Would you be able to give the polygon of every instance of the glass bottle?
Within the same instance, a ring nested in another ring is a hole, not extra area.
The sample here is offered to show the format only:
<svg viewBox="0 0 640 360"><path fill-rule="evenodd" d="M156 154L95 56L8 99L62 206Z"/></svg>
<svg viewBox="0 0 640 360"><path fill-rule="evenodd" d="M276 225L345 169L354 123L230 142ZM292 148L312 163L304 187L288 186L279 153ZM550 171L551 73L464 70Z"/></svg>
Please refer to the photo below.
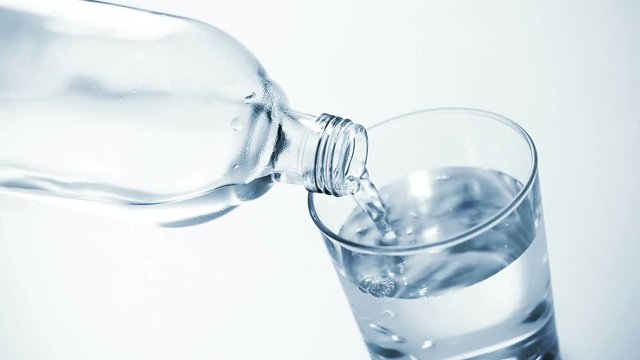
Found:
<svg viewBox="0 0 640 360"><path fill-rule="evenodd" d="M165 226L183 226L208 221L224 214L240 204L263 195L275 181L302 185L309 191L341 196L349 192L347 179L358 178L365 173L367 140L365 128L346 119L326 114L317 117L290 110L282 92L267 76L258 61L241 44L217 28L195 20L104 3L80 1L0 1L0 168L0 191L80 208L138 219Z"/></svg>

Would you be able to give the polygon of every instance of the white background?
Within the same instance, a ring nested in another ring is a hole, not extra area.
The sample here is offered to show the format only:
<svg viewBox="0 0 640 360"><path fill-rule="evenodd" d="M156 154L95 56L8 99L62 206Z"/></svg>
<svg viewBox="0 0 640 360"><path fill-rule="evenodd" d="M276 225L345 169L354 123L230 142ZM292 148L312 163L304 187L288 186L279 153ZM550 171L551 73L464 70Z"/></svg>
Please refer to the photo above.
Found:
<svg viewBox="0 0 640 360"><path fill-rule="evenodd" d="M640 313L638 309L640 290L640 191L640 1L476 1L264 1L212 2L200 0L123 0L118 2L205 20L230 33L253 51L273 79L284 89L293 108L312 113L331 112L368 125L402 113L440 106L465 106L482 108L507 115L525 127L538 145L557 320L562 351L566 359L633 359L640 348ZM325 250L307 213L304 190L280 184L267 195L211 223L189 229L151 229L2 196L0 202L0 295L9 293L0 309L2 321L24 324L19 331L0 326L0 359L17 359L366 359L366 352Z"/></svg>

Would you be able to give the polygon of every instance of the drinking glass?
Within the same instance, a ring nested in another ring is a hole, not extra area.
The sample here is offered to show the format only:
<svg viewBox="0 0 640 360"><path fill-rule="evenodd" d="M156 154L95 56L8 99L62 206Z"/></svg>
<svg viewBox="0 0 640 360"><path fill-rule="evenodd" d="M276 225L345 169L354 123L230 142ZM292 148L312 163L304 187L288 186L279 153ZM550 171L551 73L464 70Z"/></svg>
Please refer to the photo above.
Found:
<svg viewBox="0 0 640 360"><path fill-rule="evenodd" d="M500 115L480 110L461 108L442 108L411 113L382 122L369 130L369 155L367 166L371 181L376 185L387 208L387 219L397 238L389 243L348 196L339 198L309 194L310 215L321 233L372 359L559 359L544 224L540 196L536 147L528 134L517 123Z"/></svg>

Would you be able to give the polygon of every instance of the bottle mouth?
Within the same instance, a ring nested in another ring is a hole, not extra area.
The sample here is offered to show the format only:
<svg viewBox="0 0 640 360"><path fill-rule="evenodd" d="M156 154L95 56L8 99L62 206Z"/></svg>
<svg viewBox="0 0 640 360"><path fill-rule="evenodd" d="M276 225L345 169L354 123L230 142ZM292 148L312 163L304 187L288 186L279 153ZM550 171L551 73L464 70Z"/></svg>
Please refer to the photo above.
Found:
<svg viewBox="0 0 640 360"><path fill-rule="evenodd" d="M312 191L335 196L350 195L353 191L353 180L362 177L366 170L366 164L368 149L368 141L366 128L347 119L325 113L319 116L316 121L321 127L321 136L317 146L314 171L315 187Z"/></svg>

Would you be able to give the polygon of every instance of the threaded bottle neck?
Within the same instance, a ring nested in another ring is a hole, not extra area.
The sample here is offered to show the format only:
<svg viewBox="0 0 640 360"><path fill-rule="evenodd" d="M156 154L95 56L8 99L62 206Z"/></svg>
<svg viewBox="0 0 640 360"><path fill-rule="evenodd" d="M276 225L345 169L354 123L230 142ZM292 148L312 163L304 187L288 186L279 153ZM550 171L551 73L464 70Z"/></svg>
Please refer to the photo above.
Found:
<svg viewBox="0 0 640 360"><path fill-rule="evenodd" d="M364 127L347 119L325 113L317 117L296 111L285 109L279 119L278 139L274 140L275 148L272 157L273 179L280 182L303 185L308 191L338 196L351 194L358 183L357 180L365 173L368 148L367 134Z"/></svg>
<svg viewBox="0 0 640 360"><path fill-rule="evenodd" d="M354 179L360 178L365 171L368 148L367 134L364 127L347 119L325 113L316 118L316 123L320 126L321 132L315 152L315 164L313 174L313 181L304 184L309 191L322 193L335 196L339 196L351 194Z"/></svg>

